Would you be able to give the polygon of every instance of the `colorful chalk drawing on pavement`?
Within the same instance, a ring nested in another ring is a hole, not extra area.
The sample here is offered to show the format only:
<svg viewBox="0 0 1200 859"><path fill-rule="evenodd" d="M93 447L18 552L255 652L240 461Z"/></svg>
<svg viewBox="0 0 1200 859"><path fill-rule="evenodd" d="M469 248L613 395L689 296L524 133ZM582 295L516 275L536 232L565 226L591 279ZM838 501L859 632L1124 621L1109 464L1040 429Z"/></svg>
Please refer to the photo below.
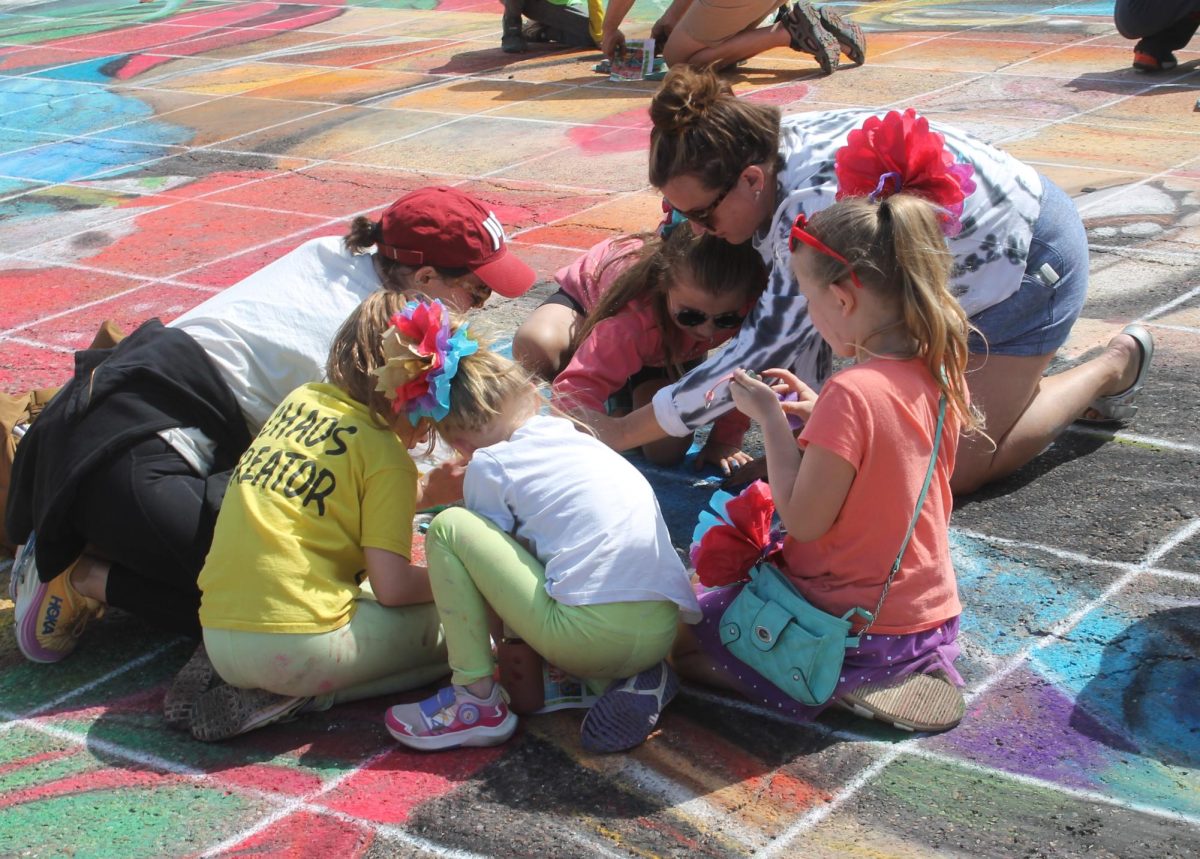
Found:
<svg viewBox="0 0 1200 859"><path fill-rule="evenodd" d="M867 65L821 79L808 59L780 49L733 74L738 93L791 111L831 105L916 106L1004 144L1072 192L1085 219L1094 259L1089 303L1061 362L1087 354L1130 318L1149 323L1160 345L1138 423L1119 434L1072 432L1020 475L956 510L952 548L964 601L962 670L968 681L968 718L942 737L908 737L837 712L803 727L695 686L671 707L653 741L628 756L590 757L578 747L578 712L527 719L513 742L501 748L424 756L397 748L381 725L382 700L352 704L210 747L168 730L159 717L163 691L191 648L114 612L89 631L79 652L57 667L26 664L11 642L12 604L0 600L0 855L547 855L664 856L1191 855L1200 836L1200 721L1189 691L1200 687L1200 515L1197 419L1200 318L1200 157L1194 145L1199 53L1182 52L1179 74L1155 79L1128 72L1130 44L1113 35L1110 3L908 1L841 3L875 38ZM537 270L548 274L598 239L654 224L661 210L645 178L648 87L610 85L591 72L596 52L501 54L496 0L280 3L213 0L65 1L0 5L0 383L8 392L58 381L103 318L131 328L153 315L174 316L312 236L339 234L352 214L375 212L405 191L432 182L459 184L488 201ZM714 487L688 470L645 468L680 548ZM486 311L502 336L550 290L548 279L530 297ZM648 26L666 4L638 3L626 32Z"/></svg>

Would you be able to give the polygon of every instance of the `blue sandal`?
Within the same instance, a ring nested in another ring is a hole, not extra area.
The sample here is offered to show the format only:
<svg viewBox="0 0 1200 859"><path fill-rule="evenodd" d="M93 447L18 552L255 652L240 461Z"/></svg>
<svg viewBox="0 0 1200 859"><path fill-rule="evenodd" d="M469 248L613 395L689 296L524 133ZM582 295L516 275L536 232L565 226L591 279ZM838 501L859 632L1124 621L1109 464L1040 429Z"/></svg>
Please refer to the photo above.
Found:
<svg viewBox="0 0 1200 859"><path fill-rule="evenodd" d="M1154 354L1154 342L1151 333L1140 324L1134 323L1125 327L1121 333L1132 337L1138 344L1141 354L1140 364L1133 384L1124 391L1117 394L1098 397L1092 402L1084 416L1079 418L1078 422L1093 425L1109 425L1127 422L1137 414L1138 407L1134 402L1144 385Z"/></svg>

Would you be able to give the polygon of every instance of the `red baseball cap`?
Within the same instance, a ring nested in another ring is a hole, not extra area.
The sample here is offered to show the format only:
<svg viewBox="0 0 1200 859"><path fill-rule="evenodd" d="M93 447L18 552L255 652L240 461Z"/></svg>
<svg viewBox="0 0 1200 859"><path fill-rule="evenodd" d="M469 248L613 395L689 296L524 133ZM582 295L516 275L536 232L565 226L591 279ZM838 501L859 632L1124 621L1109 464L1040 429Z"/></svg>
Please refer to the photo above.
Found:
<svg viewBox="0 0 1200 859"><path fill-rule="evenodd" d="M458 190L448 187L425 187L412 192L393 203L381 216L381 240L376 246L376 251L388 258L407 265L470 269L491 290L505 297L515 298L529 290L537 279L534 270L509 252L503 228L496 216L477 200Z"/></svg>

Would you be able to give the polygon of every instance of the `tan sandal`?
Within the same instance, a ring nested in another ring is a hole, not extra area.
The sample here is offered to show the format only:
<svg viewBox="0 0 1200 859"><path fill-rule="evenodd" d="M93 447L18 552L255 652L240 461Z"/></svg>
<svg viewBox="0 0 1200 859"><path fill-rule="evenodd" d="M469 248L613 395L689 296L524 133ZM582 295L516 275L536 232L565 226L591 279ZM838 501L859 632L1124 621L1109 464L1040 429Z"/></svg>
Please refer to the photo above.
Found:
<svg viewBox="0 0 1200 859"><path fill-rule="evenodd" d="M933 674L911 674L897 681L886 681L865 684L839 698L838 703L861 717L882 721L903 730L936 732L951 729L960 722L965 712L965 703L960 691L938 671Z"/></svg>

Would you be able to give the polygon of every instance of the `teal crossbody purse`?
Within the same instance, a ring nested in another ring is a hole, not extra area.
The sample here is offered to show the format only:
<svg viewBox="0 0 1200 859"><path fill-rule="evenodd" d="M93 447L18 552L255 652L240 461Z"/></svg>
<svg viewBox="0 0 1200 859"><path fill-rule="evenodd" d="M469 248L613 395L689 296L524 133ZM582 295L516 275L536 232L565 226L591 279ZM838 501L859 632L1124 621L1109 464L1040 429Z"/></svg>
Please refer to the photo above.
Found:
<svg viewBox="0 0 1200 859"><path fill-rule="evenodd" d="M721 616L720 639L730 653L798 702L811 706L824 705L832 696L840 677L846 649L859 646L861 635L867 631L880 611L912 535L932 478L940 445L947 400L942 395L929 466L910 524L874 611L856 607L840 617L827 613L809 603L786 576L770 564L760 564L750 570L750 579ZM852 619L857 613L868 621L857 635L850 635Z"/></svg>

